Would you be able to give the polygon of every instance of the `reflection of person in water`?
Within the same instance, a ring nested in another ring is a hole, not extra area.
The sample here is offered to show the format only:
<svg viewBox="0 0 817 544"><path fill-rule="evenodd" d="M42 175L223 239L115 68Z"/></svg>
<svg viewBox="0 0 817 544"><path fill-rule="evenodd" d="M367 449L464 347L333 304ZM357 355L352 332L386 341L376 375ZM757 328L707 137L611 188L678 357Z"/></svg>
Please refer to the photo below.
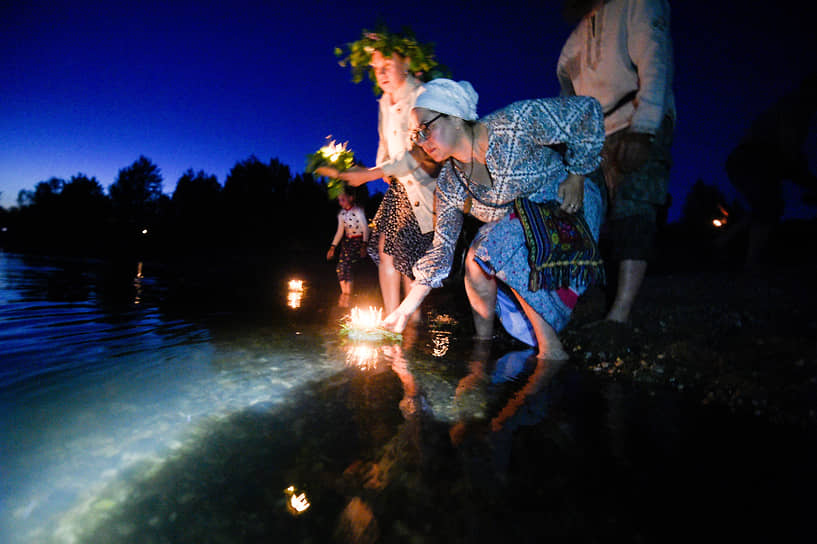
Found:
<svg viewBox="0 0 817 544"><path fill-rule="evenodd" d="M491 485L505 480L509 464L511 449L511 441L514 431L520 427L539 423L545 416L550 400L550 383L565 361L536 358L533 350L512 351L498 359L488 375L488 358L473 357L470 366L471 373L462 379L457 388L457 399L463 399L468 393L473 394L476 387L499 388L504 384L514 384L513 388L498 397L503 399L497 408L487 410L469 421L466 413L464 418L452 426L449 433L453 445L469 450L465 456L471 465L475 461L485 461L486 451L492 466L469 471L480 480ZM527 379L520 379L527 374Z"/></svg>
<svg viewBox="0 0 817 544"><path fill-rule="evenodd" d="M378 448L379 454L375 459L356 461L346 469L344 476L350 486L348 492L355 495L349 501L341 514L334 537L339 541L358 544L379 541L382 534L371 504L379 496L386 494L389 486L398 483L411 489L401 487L401 491L417 492L418 487L407 483L415 477L430 479L429 474L445 456L439 446L444 444L444 425L436 422L422 386L411 371L404 353L410 350L415 341L416 331L411 329L405 333L401 344L380 346L381 351L391 362L391 369L398 377L403 389L403 395L398 405L403 419L392 437Z"/></svg>
<svg viewBox="0 0 817 544"><path fill-rule="evenodd" d="M477 342L471 352L465 374L458 378L436 370L423 371L423 361L413 361L410 354L415 338L415 329L409 329L401 344L381 347L404 391L398 405L403 419L392 437L379 448L376 458L354 462L344 473L346 484L345 494L350 497L340 517L336 533L337 540L347 542L374 542L379 539L388 540L388 528L378 526L377 512L383 511L383 503L397 504L410 498L411 504L450 504L452 515L468 526L468 535L478 538L482 508L509 490L501 484L507 481L513 435L520 426L534 425L545 417L550 403L550 383L564 362L538 359L534 350L514 351L493 362L491 356L491 341ZM427 523L436 523L440 519L428 518ZM423 531L434 531L428 525Z"/></svg>

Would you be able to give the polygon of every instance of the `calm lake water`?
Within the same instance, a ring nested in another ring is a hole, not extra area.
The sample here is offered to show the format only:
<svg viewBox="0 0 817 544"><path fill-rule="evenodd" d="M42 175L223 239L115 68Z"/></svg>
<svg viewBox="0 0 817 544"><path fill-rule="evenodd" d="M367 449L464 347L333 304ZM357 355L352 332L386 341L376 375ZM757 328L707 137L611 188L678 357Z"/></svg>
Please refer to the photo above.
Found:
<svg viewBox="0 0 817 544"><path fill-rule="evenodd" d="M476 345L470 340L468 314L455 285L431 298L425 323L398 343L362 344L341 336L339 322L349 309L338 305L338 290L331 264L297 259L188 262L172 268L136 261L120 263L25 256L0 252L0 543L412 542L670 541L691 539L813 541L817 447L812 433L693 403L677 392L596 378L572 361L562 364L537 361L522 344ZM367 276L353 305L378 304L373 276ZM303 279L304 289L290 289L290 279Z"/></svg>

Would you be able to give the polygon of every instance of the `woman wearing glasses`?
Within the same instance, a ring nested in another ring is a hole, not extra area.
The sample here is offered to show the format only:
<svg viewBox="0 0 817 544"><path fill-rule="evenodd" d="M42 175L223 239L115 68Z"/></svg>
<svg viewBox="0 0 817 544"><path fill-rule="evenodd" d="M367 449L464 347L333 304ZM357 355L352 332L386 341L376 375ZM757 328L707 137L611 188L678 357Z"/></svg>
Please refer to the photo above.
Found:
<svg viewBox="0 0 817 544"><path fill-rule="evenodd" d="M418 97L412 113L416 128L412 139L443 166L437 180L437 220L432 248L414 265L414 281L407 297L384 321L385 326L397 332L404 330L408 319L433 287L439 287L450 271L458 234L468 212L484 223L469 249L466 261L465 288L473 311L476 336L482 339L493 336L494 312L510 334L531 345L537 345L539 358L560 359L568 358L556 333L566 325L579 295L592 283L603 281L603 270L596 245L602 214L602 196L598 187L584 177L597 168L604 139L603 114L597 101L589 96L519 101L477 121L477 94L468 82L439 79L427 83L425 92Z"/></svg>
<svg viewBox="0 0 817 544"><path fill-rule="evenodd" d="M368 72L383 93L379 101L379 143L375 168L354 167L344 172L338 172L331 168L321 168L316 171L319 175L342 179L354 187L381 178L390 183L373 221L374 226L370 240L369 253L378 266L378 276L385 310L388 314L396 309L401 299L401 282L407 293L413 279L412 267L431 245L434 227L434 193L439 167L417 146L413 146L410 137L410 113L416 99L423 90L423 84L409 72L413 60L406 54L420 54L421 50L412 37L383 33L365 33L362 39L352 44L350 48L360 47L368 59ZM430 57L425 57L419 67L435 66L436 62ZM420 312L416 310L412 317L413 321L419 320Z"/></svg>

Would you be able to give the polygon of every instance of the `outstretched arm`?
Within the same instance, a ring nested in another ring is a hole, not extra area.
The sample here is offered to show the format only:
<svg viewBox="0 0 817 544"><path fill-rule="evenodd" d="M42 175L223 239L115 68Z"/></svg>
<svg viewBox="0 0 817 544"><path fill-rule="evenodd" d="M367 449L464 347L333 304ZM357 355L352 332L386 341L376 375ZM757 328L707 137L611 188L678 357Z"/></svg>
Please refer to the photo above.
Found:
<svg viewBox="0 0 817 544"><path fill-rule="evenodd" d="M356 166L342 172L332 167L318 167L315 171L318 175L336 179L340 179L346 182L350 185L356 187L373 180L384 178L384 173L382 169L375 167L369 169Z"/></svg>

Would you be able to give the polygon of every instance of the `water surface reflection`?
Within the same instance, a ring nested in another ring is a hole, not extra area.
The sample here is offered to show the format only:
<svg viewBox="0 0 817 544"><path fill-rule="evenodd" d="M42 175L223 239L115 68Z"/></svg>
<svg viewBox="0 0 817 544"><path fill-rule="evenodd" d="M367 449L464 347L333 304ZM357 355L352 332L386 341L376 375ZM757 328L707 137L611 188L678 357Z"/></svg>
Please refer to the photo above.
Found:
<svg viewBox="0 0 817 544"><path fill-rule="evenodd" d="M817 448L812 436L690 403L676 392L638 388L624 382L600 381L573 364L539 360L521 345L471 343L465 313L448 304L433 306L423 327L406 333L401 343L355 344L337 334L339 320L348 309L338 305L331 269L326 278L286 266L253 268L254 282L241 275L165 273L143 263L138 305L135 295L136 263L114 270L101 263L70 263L0 255L0 343L4 348L0 394L0 455L2 462L0 533L3 542L263 542L281 539L297 542L326 542L645 541L714 537L764 537L800 542L809 532ZM300 305L291 307L289 279L304 279ZM309 509L293 516L292 496L309 502ZM366 306L375 300L368 294L354 301Z"/></svg>

